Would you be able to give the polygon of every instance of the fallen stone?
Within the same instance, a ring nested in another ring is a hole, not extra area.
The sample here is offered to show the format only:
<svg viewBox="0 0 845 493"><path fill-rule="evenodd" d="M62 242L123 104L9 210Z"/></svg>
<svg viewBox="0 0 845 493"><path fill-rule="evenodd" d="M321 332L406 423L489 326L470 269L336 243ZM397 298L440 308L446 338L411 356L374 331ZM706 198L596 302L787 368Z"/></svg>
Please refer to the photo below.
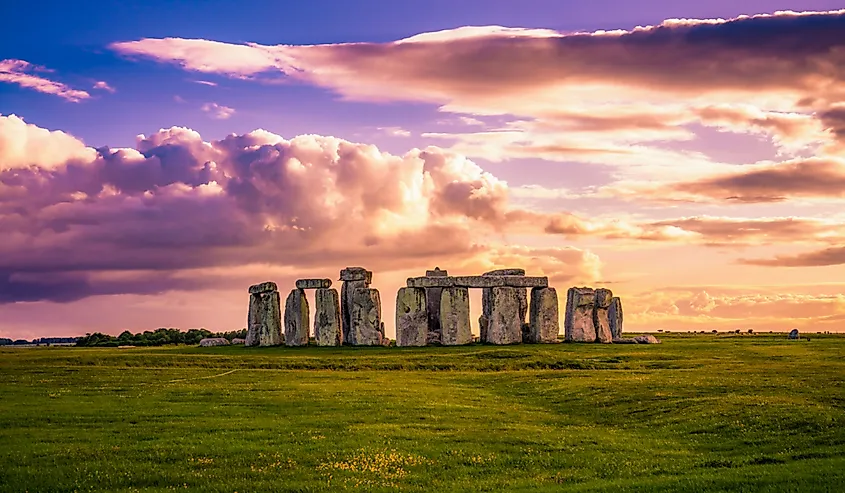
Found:
<svg viewBox="0 0 845 493"><path fill-rule="evenodd" d="M219 346L230 345L230 343L227 339L223 338L204 338L199 343L201 347L206 347Z"/></svg>
<svg viewBox="0 0 845 493"><path fill-rule="evenodd" d="M244 338L233 338L231 342L232 345L244 345L246 341Z"/></svg>
<svg viewBox="0 0 845 493"><path fill-rule="evenodd" d="M384 337L381 319L381 304L379 290L367 288L358 288L349 293L350 302L352 306L350 320L349 339L348 343L357 346L373 346L382 345Z"/></svg>
<svg viewBox="0 0 845 493"><path fill-rule="evenodd" d="M309 307L306 295L304 291L300 289L293 289L286 300L284 317L285 341L286 346L304 346L308 344L309 338Z"/></svg>
<svg viewBox="0 0 845 493"><path fill-rule="evenodd" d="M485 343L503 345L520 343L522 339L522 323L519 318L519 297L517 289L508 287L495 287L490 290L488 302L490 313L487 326Z"/></svg>
<svg viewBox="0 0 845 493"><path fill-rule="evenodd" d="M800 339L799 331L796 327L789 332L788 339L792 340L796 340Z"/></svg>
<svg viewBox="0 0 845 493"><path fill-rule="evenodd" d="M565 334L565 340L568 342L595 342L597 337L593 319L593 309L595 298L595 291L590 288L584 288L572 287L567 292L567 300L564 324Z"/></svg>
<svg viewBox="0 0 845 493"><path fill-rule="evenodd" d="M609 289L600 288L595 291L595 297L593 313L593 323L596 333L596 342L608 344L612 342L613 336L610 327L609 314L609 310L613 296Z"/></svg>
<svg viewBox="0 0 845 493"><path fill-rule="evenodd" d="M637 341L632 338L615 338L617 339L613 339L612 343L615 344L637 344Z"/></svg>
<svg viewBox="0 0 845 493"><path fill-rule="evenodd" d="M396 346L425 346L428 342L428 320L426 290L421 288L400 288L397 293L395 314L396 322Z"/></svg>
<svg viewBox="0 0 845 493"><path fill-rule="evenodd" d="M339 346L343 343L342 336L340 314L340 308L337 290L332 288L323 288L315 290L315 310L314 331L315 341L318 346Z"/></svg>
<svg viewBox="0 0 845 493"><path fill-rule="evenodd" d="M259 294L269 292L277 291L278 289L276 283L268 281L250 286L249 291L250 294Z"/></svg>
<svg viewBox="0 0 845 493"><path fill-rule="evenodd" d="M531 290L530 315L529 328L525 342L532 343L556 343L560 328L559 325L559 305L555 288L535 288Z"/></svg>
<svg viewBox="0 0 845 493"><path fill-rule="evenodd" d="M366 281L368 286L372 281L372 272L365 269L361 267L348 267L340 271L340 281Z"/></svg>
<svg viewBox="0 0 845 493"><path fill-rule="evenodd" d="M441 344L449 346L469 344L472 340L472 336L470 324L469 293L467 288L460 287L444 288L441 294L440 312L441 340Z"/></svg>
<svg viewBox="0 0 845 493"><path fill-rule="evenodd" d="M622 337L623 329L623 313L621 301L620 297L613 297L608 311L608 317L610 329L614 342Z"/></svg>
<svg viewBox="0 0 845 493"><path fill-rule="evenodd" d="M323 289L331 287L332 283L331 279L301 279L296 281L296 289Z"/></svg>
<svg viewBox="0 0 845 493"><path fill-rule="evenodd" d="M262 292L250 295L250 303L247 326L246 346L274 346L282 344L280 297L278 291Z"/></svg>
<svg viewBox="0 0 845 493"><path fill-rule="evenodd" d="M479 288L506 287L532 288L535 287L548 287L548 277L508 276L446 276L444 277L422 277L410 278L406 281L408 287L432 288L437 287L445 288L452 287Z"/></svg>
<svg viewBox="0 0 845 493"><path fill-rule="evenodd" d="M653 335L647 334L649 335L642 335L634 337L633 340L638 344L659 344L662 342Z"/></svg>

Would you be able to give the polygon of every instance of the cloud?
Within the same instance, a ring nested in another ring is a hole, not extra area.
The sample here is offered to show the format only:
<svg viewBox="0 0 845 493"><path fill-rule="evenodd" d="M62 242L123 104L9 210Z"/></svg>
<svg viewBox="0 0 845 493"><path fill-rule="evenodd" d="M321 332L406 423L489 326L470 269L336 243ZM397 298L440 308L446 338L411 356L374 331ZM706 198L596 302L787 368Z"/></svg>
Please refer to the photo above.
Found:
<svg viewBox="0 0 845 493"><path fill-rule="evenodd" d="M768 259L740 259L739 263L750 265L773 267L815 267L839 265L845 264L845 247L837 246L795 255L783 255Z"/></svg>
<svg viewBox="0 0 845 493"><path fill-rule="evenodd" d="M780 12L726 20L668 20L658 25L626 30L566 34L543 30L510 29L498 27L469 27L420 35L390 43L353 43L307 46L264 46L252 43L237 45L199 39L146 39L111 44L112 49L124 54L139 55L177 64L191 70L249 77L268 70L334 89L349 98L423 100L447 104L461 99L460 105L486 99L489 109L491 100L507 94L536 95L552 90L568 89L573 99L601 88L605 90L635 88L653 96L680 95L697 98L728 90L753 96L772 91L783 91L813 104L842 95L842 74L838 68L845 42L839 34L845 25L845 11L814 13ZM444 45L448 45L449 57L442 57ZM617 100L619 92L603 94Z"/></svg>
<svg viewBox="0 0 845 493"><path fill-rule="evenodd" d="M215 119L227 119L231 117L235 112L234 108L229 107L213 102L209 103L206 103L202 105L201 109Z"/></svg>
<svg viewBox="0 0 845 493"><path fill-rule="evenodd" d="M94 84L93 88L98 89L104 90L111 93L115 93L117 91L106 82L104 81L99 81Z"/></svg>
<svg viewBox="0 0 845 493"><path fill-rule="evenodd" d="M218 84L214 82L202 80L194 80L192 81L198 84L205 85L209 86L216 87Z"/></svg>
<svg viewBox="0 0 845 493"><path fill-rule="evenodd" d="M379 129L388 135L396 137L409 137L412 135L411 132L400 127L379 127Z"/></svg>
<svg viewBox="0 0 845 493"><path fill-rule="evenodd" d="M845 312L845 298L840 294L820 294L817 287L784 285L746 287L698 286L663 287L635 293L624 298L627 330L653 330L661 328L685 331L692 330L721 330L746 329L784 331L796 327L812 331L837 329ZM831 286L833 290L841 290L841 286Z"/></svg>
<svg viewBox="0 0 845 493"><path fill-rule="evenodd" d="M812 158L773 164L744 166L742 171L706 178L696 181L672 185L673 191L718 200L744 203L777 202L797 197L817 197L840 198L845 197L845 164L840 160L832 158Z"/></svg>
<svg viewBox="0 0 845 493"><path fill-rule="evenodd" d="M55 95L72 102L79 102L90 97L90 94L85 91L73 89L62 83L50 80L35 73L47 73L52 72L51 70L35 65L23 60L11 59L0 60L0 82L4 82L13 83L25 88L31 89L42 93Z"/></svg>
<svg viewBox="0 0 845 493"><path fill-rule="evenodd" d="M115 43L110 47L121 54L177 64L187 70L261 80L286 79L328 88L347 100L423 102L438 105L442 111L456 113L471 130L481 116L510 115L510 122L497 128L490 124L482 131L422 133L423 137L440 139L456 153L494 161L527 158L596 164L613 168L613 178L623 184L683 181L735 170L694 148L701 126L771 141L778 153L789 159L811 154L821 157L833 156L842 148L833 144L840 132L838 104L845 99L845 43L840 33L845 29L845 10L826 12L780 12L727 19L670 19L656 25L624 30L568 33L496 26L457 28L386 43L349 43L299 46L246 44L238 45L200 39L146 39Z"/></svg>
<svg viewBox="0 0 845 493"><path fill-rule="evenodd" d="M190 129L175 127L137 138L135 148L89 148L65 133L44 131L13 116L0 118L0 141L17 143L0 147L0 162L14 164L0 169L0 225L5 237L0 247L0 302L48 300L68 301L101 294L157 293L175 289L240 288L256 280L243 273L267 271L245 268L264 265L295 271L336 268L346 264L360 264L383 271L425 268L436 261L458 266L493 265L504 262L536 266L562 279L572 275L596 276L597 257L582 249L496 246L497 226L510 220L506 184L467 159L435 147L412 150L398 157L371 146L312 134L287 140L262 129L209 142Z"/></svg>

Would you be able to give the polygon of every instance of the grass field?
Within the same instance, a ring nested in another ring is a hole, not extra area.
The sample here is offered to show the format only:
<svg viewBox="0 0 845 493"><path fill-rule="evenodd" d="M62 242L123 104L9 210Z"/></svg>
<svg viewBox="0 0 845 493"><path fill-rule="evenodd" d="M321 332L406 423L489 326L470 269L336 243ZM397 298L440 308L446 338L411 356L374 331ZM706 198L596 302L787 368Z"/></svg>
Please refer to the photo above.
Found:
<svg viewBox="0 0 845 493"><path fill-rule="evenodd" d="M812 341L787 342L784 335L669 335L661 345L574 345L438 348L171 348L99 349L67 348L0 349L0 491L163 491L180 490L232 492L273 491L687 491L845 491L845 336L812 336Z"/></svg>

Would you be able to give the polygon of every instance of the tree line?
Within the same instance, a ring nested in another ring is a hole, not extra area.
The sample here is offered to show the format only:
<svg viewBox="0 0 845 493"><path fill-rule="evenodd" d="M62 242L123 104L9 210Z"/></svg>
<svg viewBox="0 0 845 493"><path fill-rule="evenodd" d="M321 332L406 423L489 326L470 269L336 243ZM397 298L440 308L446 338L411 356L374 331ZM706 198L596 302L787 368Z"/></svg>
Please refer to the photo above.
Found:
<svg viewBox="0 0 845 493"><path fill-rule="evenodd" d="M247 330L243 329L235 331L221 332L214 333L205 329L191 329L185 332L172 328L160 328L153 331L146 331L133 334L126 330L116 337L98 332L86 334L76 340L76 346L91 347L145 346L158 346L182 344L197 345L203 338L216 337L226 338L230 341L236 338L245 338Z"/></svg>

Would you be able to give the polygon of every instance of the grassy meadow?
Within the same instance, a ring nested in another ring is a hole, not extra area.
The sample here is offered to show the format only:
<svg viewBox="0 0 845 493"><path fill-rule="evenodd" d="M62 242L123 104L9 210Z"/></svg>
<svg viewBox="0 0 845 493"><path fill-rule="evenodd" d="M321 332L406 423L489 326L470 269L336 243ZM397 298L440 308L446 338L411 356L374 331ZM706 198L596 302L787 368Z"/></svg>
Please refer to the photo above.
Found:
<svg viewBox="0 0 845 493"><path fill-rule="evenodd" d="M572 345L436 348L302 348L186 347L113 349L81 348L0 348L0 491L174 491L244 492L391 491L424 492L531 491L756 491L779 492L845 491L845 336L811 335L812 341L787 341L784 334L702 335L662 335L662 345Z"/></svg>

